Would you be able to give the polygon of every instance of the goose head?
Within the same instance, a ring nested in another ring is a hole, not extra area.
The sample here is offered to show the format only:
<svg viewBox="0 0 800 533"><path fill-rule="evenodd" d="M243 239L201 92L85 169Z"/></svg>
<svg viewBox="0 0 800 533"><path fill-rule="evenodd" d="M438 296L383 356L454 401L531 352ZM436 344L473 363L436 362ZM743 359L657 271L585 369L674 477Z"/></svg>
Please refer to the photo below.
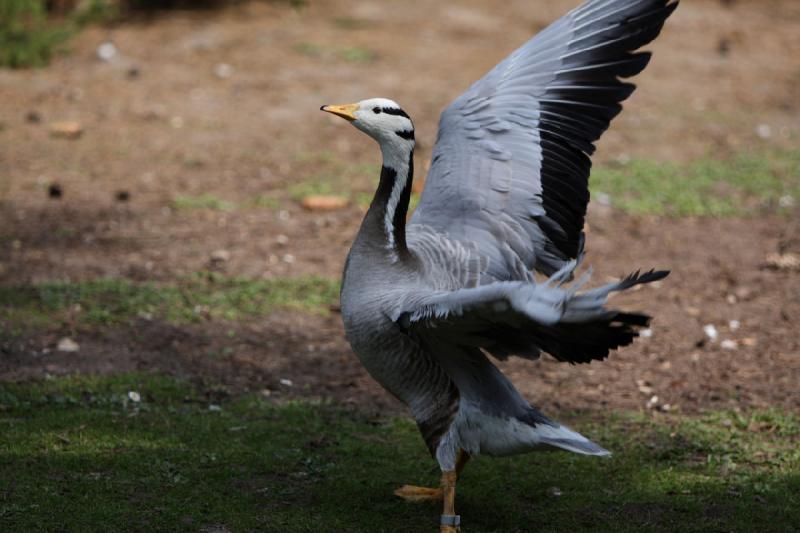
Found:
<svg viewBox="0 0 800 533"><path fill-rule="evenodd" d="M394 101L383 98L372 98L352 104L336 105L324 105L320 109L348 120L357 128L376 140L382 148L388 145L408 149L413 148L414 142L414 129L413 124L407 113Z"/></svg>

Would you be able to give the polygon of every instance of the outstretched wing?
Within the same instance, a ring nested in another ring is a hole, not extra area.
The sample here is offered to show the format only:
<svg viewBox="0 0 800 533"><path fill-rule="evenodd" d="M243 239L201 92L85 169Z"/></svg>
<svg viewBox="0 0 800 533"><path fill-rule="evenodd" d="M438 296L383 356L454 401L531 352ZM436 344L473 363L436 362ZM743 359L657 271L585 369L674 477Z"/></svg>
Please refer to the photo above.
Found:
<svg viewBox="0 0 800 533"><path fill-rule="evenodd" d="M619 80L639 73L648 63L651 54L633 52L654 39L678 3L670 0L590 0L557 21L518 49L458 98L441 115L438 136L422 198L412 218L412 223L424 224L460 240L471 240L487 255L492 269L507 271L506 279L513 279L520 266L509 264L510 259L549 275L580 253L584 220L589 197L588 180L595 143L635 87Z"/></svg>
<svg viewBox="0 0 800 533"><path fill-rule="evenodd" d="M499 282L472 288L407 295L391 318L408 333L423 340L432 339L447 345L483 348L499 359L514 355L535 359L542 350L562 362L585 363L606 358L610 350L629 345L638 334L637 329L648 324L649 316L605 308L608 294L662 279L669 274L665 271L650 271L640 275L636 273L618 282L581 293L577 292L580 282L566 290L562 285L571 269L560 271L544 284L520 282Z"/></svg>

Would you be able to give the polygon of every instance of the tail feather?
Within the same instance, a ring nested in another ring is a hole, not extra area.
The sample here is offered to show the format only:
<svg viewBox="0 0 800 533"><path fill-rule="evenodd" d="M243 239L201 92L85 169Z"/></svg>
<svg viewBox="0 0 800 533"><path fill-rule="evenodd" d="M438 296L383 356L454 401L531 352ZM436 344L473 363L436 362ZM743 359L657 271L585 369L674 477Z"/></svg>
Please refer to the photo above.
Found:
<svg viewBox="0 0 800 533"><path fill-rule="evenodd" d="M611 452L603 448L590 440L583 441L567 439L544 439L540 442L547 445L568 451L584 455L599 456L606 457L611 456Z"/></svg>
<svg viewBox="0 0 800 533"><path fill-rule="evenodd" d="M535 430L539 438L539 443L561 449L584 455L601 456L610 456L612 453L578 433L565 426L561 425L550 426L548 425L537 425Z"/></svg>

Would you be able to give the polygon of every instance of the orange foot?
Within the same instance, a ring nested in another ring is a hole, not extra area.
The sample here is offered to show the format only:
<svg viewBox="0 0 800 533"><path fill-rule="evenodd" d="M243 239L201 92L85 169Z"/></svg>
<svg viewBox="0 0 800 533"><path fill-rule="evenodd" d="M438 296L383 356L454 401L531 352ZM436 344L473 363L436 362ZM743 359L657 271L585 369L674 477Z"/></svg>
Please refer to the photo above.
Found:
<svg viewBox="0 0 800 533"><path fill-rule="evenodd" d="M417 502L442 500L443 496L442 488L436 488L422 487L410 485L404 485L396 490L395 489L394 494L410 502Z"/></svg>

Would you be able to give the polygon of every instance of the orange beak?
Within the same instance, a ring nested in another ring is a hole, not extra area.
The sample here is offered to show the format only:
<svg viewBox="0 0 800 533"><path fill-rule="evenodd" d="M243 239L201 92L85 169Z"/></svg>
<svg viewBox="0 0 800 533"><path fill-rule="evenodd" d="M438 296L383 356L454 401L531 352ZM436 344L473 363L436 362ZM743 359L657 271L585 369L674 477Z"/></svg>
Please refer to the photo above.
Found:
<svg viewBox="0 0 800 533"><path fill-rule="evenodd" d="M320 109L323 111L331 113L341 117L349 121L353 121L356 120L355 112L358 108L358 104L347 104L343 105L323 105Z"/></svg>

